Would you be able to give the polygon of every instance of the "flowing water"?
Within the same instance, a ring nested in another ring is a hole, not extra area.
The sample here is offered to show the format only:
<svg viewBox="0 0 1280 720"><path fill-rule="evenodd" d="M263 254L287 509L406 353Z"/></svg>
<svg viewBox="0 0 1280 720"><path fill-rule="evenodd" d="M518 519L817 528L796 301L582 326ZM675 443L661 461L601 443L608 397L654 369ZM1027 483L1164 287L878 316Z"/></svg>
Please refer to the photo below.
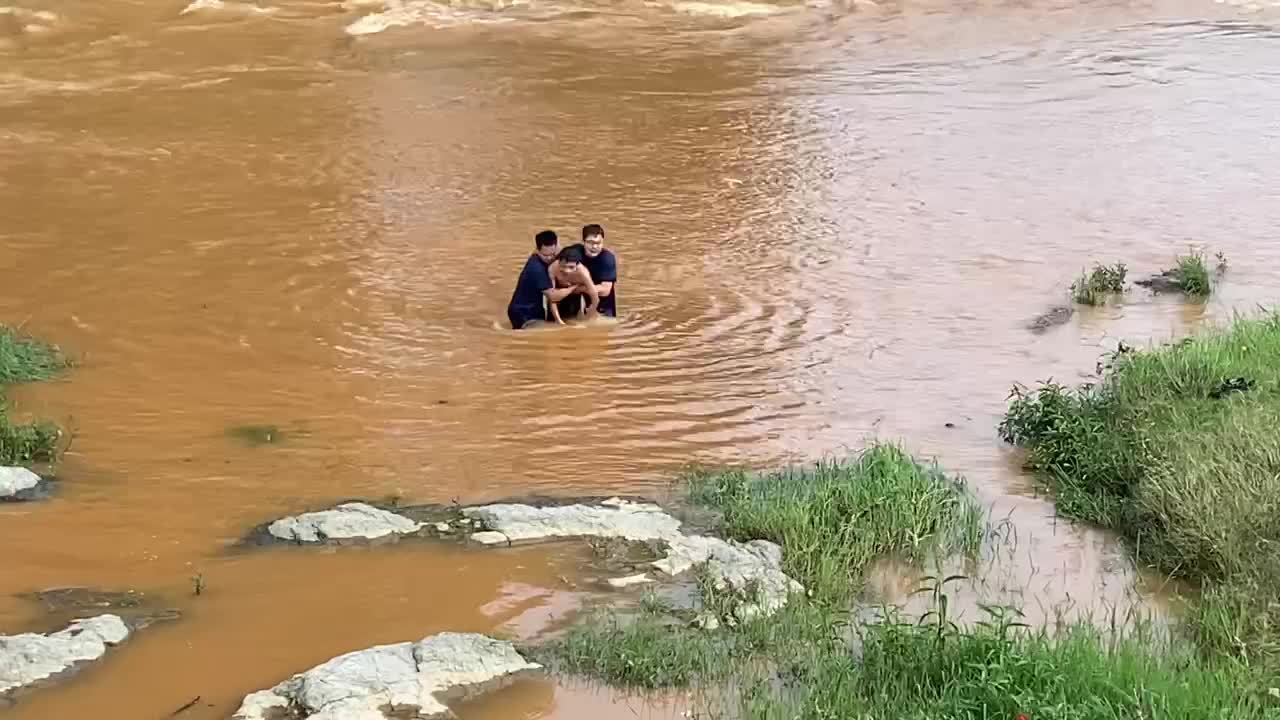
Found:
<svg viewBox="0 0 1280 720"><path fill-rule="evenodd" d="M199 695L184 719L227 718L241 697L342 652L448 629L538 634L582 602L581 553L565 547L480 552L422 544L312 552L294 548L235 554L228 549L254 524L349 497L469 502L520 494L660 493L686 461L773 464L844 453L875 437L897 441L965 476L1001 524L1004 549L988 559L981 587L1045 620L1065 607L1107 608L1161 597L1159 582L1134 571L1110 536L1059 521L994 431L1012 381L1085 380L1114 343L1163 340L1278 298L1280 253L1274 218L1280 199L1280 7L1199 0L708 2L558 0L369 3L27 0L0 10L0 319L62 344L80 363L64 380L13 389L19 412L59 420L75 434L52 501L0 507L0 633L48 622L21 594L60 585L140 589L185 612L181 620L150 627L98 666L1 712L17 720L162 718ZM500 327L516 273L543 226L572 237L584 222L603 222L620 261L620 323L520 334ZM1086 262L1125 261L1136 272L1158 271L1191 245L1224 251L1232 263L1219 294L1205 305L1140 292L1039 335L1025 325L1058 301ZM568 718L674 714L596 691L531 681L463 709L464 718ZM885 599L902 599L922 570L886 567L874 584ZM254 446L232 429L247 425L277 426L277 442ZM194 598L190 578L199 573L207 590Z"/></svg>

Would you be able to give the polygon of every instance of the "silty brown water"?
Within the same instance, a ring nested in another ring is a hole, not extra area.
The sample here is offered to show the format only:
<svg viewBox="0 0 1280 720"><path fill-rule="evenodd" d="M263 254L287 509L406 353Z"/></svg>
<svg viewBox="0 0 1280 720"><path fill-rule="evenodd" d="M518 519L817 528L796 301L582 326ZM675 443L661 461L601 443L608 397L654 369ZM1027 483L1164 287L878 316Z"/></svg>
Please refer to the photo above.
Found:
<svg viewBox="0 0 1280 720"><path fill-rule="evenodd" d="M199 695L187 718L226 718L242 696L342 652L446 629L537 633L580 603L577 551L535 548L489 554L431 546L227 554L227 548L258 522L344 498L398 496L414 502L474 501L519 494L659 493L686 461L772 464L842 453L876 437L895 440L967 477L1011 540L985 561L974 596L1016 601L1041 621L1062 609L1117 608L1154 591L1106 535L1059 521L993 431L1012 381L1083 380L1114 342L1164 339L1275 298L1280 96L1277 9L1203 2L1095 3L408 3L385 15L377 4L249 3L28 2L0 10L0 318L63 344L80 363L64 380L13 390L19 412L56 418L75 431L58 497L47 503L0 507L0 633L25 630L43 619L18 593L65 585L144 589L186 613L182 621L151 627L99 666L4 711L11 718L160 718ZM570 235L586 221L602 222L621 261L621 323L518 335L499 327L516 272L542 226ZM1072 277L1093 259L1155 272L1193 244L1225 252L1233 263L1221 293L1205 306L1139 293L1041 335L1026 331L1030 319L1061 300ZM467 717L631 717L635 705L617 697L535 681L467 707ZM921 569L886 566L874 585L886 599L902 599ZM256 447L227 430L240 425L277 425L280 441ZM189 577L200 572L208 589L192 598Z"/></svg>

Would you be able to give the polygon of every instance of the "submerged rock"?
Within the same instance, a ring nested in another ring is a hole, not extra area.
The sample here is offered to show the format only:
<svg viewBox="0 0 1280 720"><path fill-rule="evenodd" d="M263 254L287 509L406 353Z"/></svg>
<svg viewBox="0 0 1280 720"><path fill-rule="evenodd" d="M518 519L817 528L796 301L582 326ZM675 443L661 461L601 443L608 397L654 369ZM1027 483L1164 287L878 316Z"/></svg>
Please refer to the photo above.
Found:
<svg viewBox="0 0 1280 720"><path fill-rule="evenodd" d="M452 716L444 700L488 689L514 675L540 670L541 666L524 659L511 644L478 634L442 633L419 641L379 646L342 655L266 690L247 695L232 720L272 720L279 718L322 720L387 720L393 718L435 718Z"/></svg>
<svg viewBox="0 0 1280 720"><path fill-rule="evenodd" d="M74 621L64 630L46 635L32 633L0 637L0 698L72 670L79 665L102 658L109 648L122 642L129 636L130 630L120 616L105 614L91 618Z"/></svg>
<svg viewBox="0 0 1280 720"><path fill-rule="evenodd" d="M1058 306L1052 308L1033 319L1026 327L1033 332L1043 332L1051 328L1067 323L1073 316L1075 311L1074 308L1066 306Z"/></svg>
<svg viewBox="0 0 1280 720"><path fill-rule="evenodd" d="M641 573L629 576L607 579L606 582L610 587L620 589L640 584L646 584L654 582L647 574Z"/></svg>
<svg viewBox="0 0 1280 720"><path fill-rule="evenodd" d="M377 508L364 503L347 503L331 509L282 518L271 523L267 528L267 534L278 540L300 543L321 543L326 541L359 540L369 540L417 533L424 524L395 513Z"/></svg>
<svg viewBox="0 0 1280 720"><path fill-rule="evenodd" d="M39 603L51 619L57 619L63 622L96 614L109 614L120 617L132 631L137 631L157 622L179 619L181 610L163 605L161 599L135 590L116 591L82 587L62 587L47 589L19 595L21 598Z"/></svg>
<svg viewBox="0 0 1280 720"><path fill-rule="evenodd" d="M1149 278L1135 281L1136 285L1148 288L1157 293L1167 292L1171 293L1182 292L1183 287L1176 271L1170 270L1153 276Z"/></svg>
<svg viewBox="0 0 1280 720"><path fill-rule="evenodd" d="M660 541L666 546L666 556L649 564L669 576L676 576L703 565L717 588L743 594L745 601L738 606L738 613L743 620L761 613L770 614L785 605L791 593L803 592L803 586L782 572L782 549L774 543L762 540L740 543L709 536L684 534L680 529L681 522L655 505L612 499L596 505L579 504L549 507L504 503L462 509L463 515L478 521L485 529L471 537L487 544L500 544L564 538L596 537L624 539L637 542Z"/></svg>
<svg viewBox="0 0 1280 720"><path fill-rule="evenodd" d="M0 467L0 501L17 501L34 499L42 496L47 488L47 483L37 474L23 467Z"/></svg>

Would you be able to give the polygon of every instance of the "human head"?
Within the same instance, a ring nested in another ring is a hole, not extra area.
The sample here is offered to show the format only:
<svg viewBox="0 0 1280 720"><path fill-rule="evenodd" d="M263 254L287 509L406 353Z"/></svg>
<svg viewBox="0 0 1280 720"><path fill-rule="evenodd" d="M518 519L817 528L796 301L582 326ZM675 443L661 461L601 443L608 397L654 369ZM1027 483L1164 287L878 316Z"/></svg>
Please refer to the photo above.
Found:
<svg viewBox="0 0 1280 720"><path fill-rule="evenodd" d="M535 239L536 250L538 255L543 262L549 264L556 259L558 248L558 236L553 230L545 230L536 234Z"/></svg>
<svg viewBox="0 0 1280 720"><path fill-rule="evenodd" d="M599 255L604 249L604 230L602 226L598 224L587 224L582 229L582 233L583 245L587 256L593 258Z"/></svg>
<svg viewBox="0 0 1280 720"><path fill-rule="evenodd" d="M583 253L580 247L574 246L571 246L561 249L557 257L562 268L569 272L575 271L578 265L583 259Z"/></svg>

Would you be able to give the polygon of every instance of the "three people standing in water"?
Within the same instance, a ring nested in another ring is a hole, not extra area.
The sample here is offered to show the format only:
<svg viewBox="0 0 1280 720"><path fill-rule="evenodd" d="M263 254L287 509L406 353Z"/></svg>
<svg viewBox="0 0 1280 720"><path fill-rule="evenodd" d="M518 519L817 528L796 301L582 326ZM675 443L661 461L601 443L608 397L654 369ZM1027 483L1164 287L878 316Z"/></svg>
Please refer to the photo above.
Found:
<svg viewBox="0 0 1280 720"><path fill-rule="evenodd" d="M613 252L604 247L604 230L599 224L588 224L582 228L582 243L560 248L556 232L549 230L540 231L535 237L536 252L529 257L520 274L508 308L508 318L513 329L522 329L544 322L564 323L565 317L588 317L598 314L616 318L617 259Z"/></svg>

